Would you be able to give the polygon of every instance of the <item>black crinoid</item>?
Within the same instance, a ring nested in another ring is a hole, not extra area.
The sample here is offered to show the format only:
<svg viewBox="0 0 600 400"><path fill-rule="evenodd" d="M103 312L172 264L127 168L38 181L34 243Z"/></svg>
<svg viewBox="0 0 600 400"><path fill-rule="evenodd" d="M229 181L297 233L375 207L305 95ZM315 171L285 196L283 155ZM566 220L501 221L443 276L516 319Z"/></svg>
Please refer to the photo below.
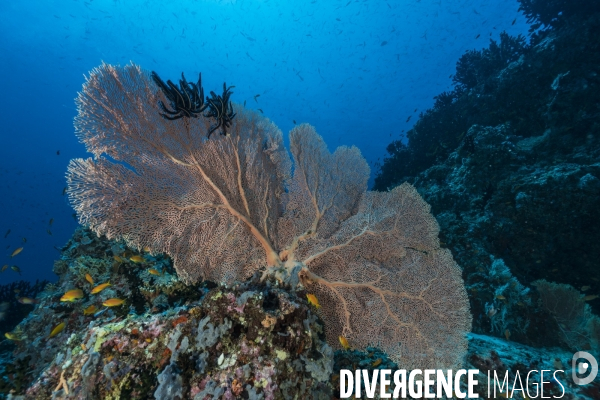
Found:
<svg viewBox="0 0 600 400"><path fill-rule="evenodd" d="M166 98L168 99L173 110L169 110L161 100L159 104L164 113L160 113L165 119L174 120L184 117L188 118L192 117L195 118L208 107L204 102L204 92L201 83L201 73L199 77L197 84L187 81L182 72L182 78L180 81L179 89L172 81L168 80L166 84L158 75L156 72L152 71L151 75L156 84L160 87Z"/></svg>
<svg viewBox="0 0 600 400"><path fill-rule="evenodd" d="M233 86L227 88L225 82L223 85L223 95L219 96L211 91L210 93L212 97L207 97L206 99L208 111L204 116L216 119L216 125L212 125L209 131L208 135L209 139L212 133L221 127L221 134L225 136L227 135L227 128L231 127L232 121L236 114L233 112L233 108L229 99L232 93L230 90Z"/></svg>

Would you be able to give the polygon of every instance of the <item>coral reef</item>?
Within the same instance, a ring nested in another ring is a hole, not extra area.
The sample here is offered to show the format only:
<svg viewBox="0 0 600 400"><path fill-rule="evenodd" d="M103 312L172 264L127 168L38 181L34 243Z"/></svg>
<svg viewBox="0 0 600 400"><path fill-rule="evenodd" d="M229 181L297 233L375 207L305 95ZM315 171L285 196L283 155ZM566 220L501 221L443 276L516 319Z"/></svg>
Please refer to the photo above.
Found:
<svg viewBox="0 0 600 400"><path fill-rule="evenodd" d="M488 49L468 52L458 61L454 91L438 96L434 108L425 112L409 134L409 143L391 143L391 153L376 180L376 187L382 191L406 180L412 183L429 204L440 225L442 246L449 248L462 268L474 318L472 330L536 346L559 346L571 348L551 308L544 306L545 292L532 283L541 279L570 286L580 305L585 302L594 314L600 314L600 272L596 262L600 257L600 211L596 205L600 192L600 80L597 73L600 62L600 50L597 33L600 28L600 12L572 13L564 1L522 2L529 12L545 13L544 8L562 4L565 18L532 36L530 43L504 35Z"/></svg>
<svg viewBox="0 0 600 400"><path fill-rule="evenodd" d="M467 51L457 62L453 90L438 95L432 108L422 113L412 129L407 132L406 139L393 142L388 146L388 154L375 180L376 190L385 190L405 181L414 182L416 175L429 168L445 161L452 152L462 146L465 157L479 150L467 133L473 125L490 126L507 125L514 134L524 138L539 137L549 130L563 141L565 146L554 150L563 157L582 146L592 147L597 140L600 93L600 80L597 70L600 60L600 45L597 39L600 22L599 6L594 2L582 1L568 2L563 0L549 1L535 1L536 8L558 2L563 12L572 5L584 11L583 2L596 10L574 14L557 28L537 33L527 45L522 37L512 37L504 33L500 35L500 43L492 40L488 49ZM553 154L542 154L537 159L553 159ZM527 7L521 0L522 7Z"/></svg>
<svg viewBox="0 0 600 400"><path fill-rule="evenodd" d="M33 304L28 304L18 300L26 298L35 300L38 295L45 288L49 281L45 280L36 280L35 283L24 281L18 281L3 285L0 285L0 322L2 323L0 333L10 332L33 309Z"/></svg>
<svg viewBox="0 0 600 400"><path fill-rule="evenodd" d="M208 284L184 285L174 276L167 280L159 276L146 277L148 269L162 268L167 275L169 260L144 254L144 263L129 262L137 253L121 244L98 237L88 230L80 228L66 247L55 269L59 275L58 283L49 285L39 297L40 302L18 328L23 340L15 341L12 361L0 365L12 378L13 385L2 388L2 393L12 392L36 399L67 398L179 398L204 399L208 395L232 398L331 398L330 376L333 368L333 350L325 343L324 328L321 321L300 293L281 287L275 279L260 281L260 275L228 288ZM126 305L91 314L83 313L88 308L112 297L126 299ZM84 288L84 299L70 303L59 302L60 295L75 286ZM92 286L81 274L90 274L96 282L111 281L111 286L96 294L91 293ZM65 330L50 338L50 328L61 322L66 322ZM157 292L165 296L167 309L163 310L154 304Z"/></svg>
<svg viewBox="0 0 600 400"><path fill-rule="evenodd" d="M190 284L205 279L229 285L260 272L263 281L272 278L295 289L305 289L321 300L320 316L325 320L327 343L339 349L339 337L345 337L356 349L376 345L406 367L452 367L462 365L471 318L460 272L449 251L439 248L439 228L428 207L411 185L405 184L385 193L367 191L369 167L357 148L341 147L331 154L323 140L309 124L297 125L290 133L290 156L283 144L282 133L267 119L238 105L229 135L206 138L213 128L207 115L175 120L160 118L161 90L140 66L117 67L104 64L92 72L78 98L77 134L97 159L70 161L67 192L82 224L109 238L124 239L130 247L171 256L180 279ZM122 162L113 164L103 154Z"/></svg>

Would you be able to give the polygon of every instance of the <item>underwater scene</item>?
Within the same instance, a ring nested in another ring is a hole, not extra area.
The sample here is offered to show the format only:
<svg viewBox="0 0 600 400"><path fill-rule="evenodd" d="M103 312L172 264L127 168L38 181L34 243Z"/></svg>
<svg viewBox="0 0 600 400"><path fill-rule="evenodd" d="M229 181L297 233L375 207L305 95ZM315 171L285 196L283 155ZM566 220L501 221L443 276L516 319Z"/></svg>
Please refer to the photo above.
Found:
<svg viewBox="0 0 600 400"><path fill-rule="evenodd" d="M152 0L60 0L0 3L0 70L2 74L0 171L2 192L0 295L0 399L86 399L250 400L431 398L454 399L600 399L600 0L304 0L183 0L175 3Z"/></svg>

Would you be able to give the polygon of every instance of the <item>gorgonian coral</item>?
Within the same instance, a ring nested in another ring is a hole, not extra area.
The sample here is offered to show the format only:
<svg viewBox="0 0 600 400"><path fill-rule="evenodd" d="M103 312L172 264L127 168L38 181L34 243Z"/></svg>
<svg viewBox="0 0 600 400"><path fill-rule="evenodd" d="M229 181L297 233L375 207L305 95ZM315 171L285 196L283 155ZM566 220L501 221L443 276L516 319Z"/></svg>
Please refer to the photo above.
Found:
<svg viewBox="0 0 600 400"><path fill-rule="evenodd" d="M411 185L404 184L385 194L366 191L370 169L356 147L339 147L332 155L315 129L305 123L294 128L289 136L294 169L280 132L272 122L254 112L235 105L236 118L230 122L229 134L208 140L205 135L213 128L209 117L169 120L160 117L158 103L165 98L148 74L135 65L120 67L103 65L92 72L78 98L77 134L97 159L72 159L68 171L69 196L82 224L110 238L123 238L131 246L169 254L180 276L189 282L205 279L228 283L247 278L259 270L288 284L304 286L320 299L328 343L338 348L338 336L345 336L353 347L379 346L405 368L452 368L460 365L467 347L465 333L471 328L468 303L460 272L448 250L439 248L438 226L427 205ZM103 155L111 156L117 163L107 160Z"/></svg>

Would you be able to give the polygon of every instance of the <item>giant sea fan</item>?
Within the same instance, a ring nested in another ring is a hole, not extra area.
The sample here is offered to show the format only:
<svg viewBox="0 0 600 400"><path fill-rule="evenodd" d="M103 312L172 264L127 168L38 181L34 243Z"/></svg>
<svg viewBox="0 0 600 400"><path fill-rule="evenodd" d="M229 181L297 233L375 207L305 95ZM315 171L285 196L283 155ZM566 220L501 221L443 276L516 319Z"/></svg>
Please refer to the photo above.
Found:
<svg viewBox="0 0 600 400"><path fill-rule="evenodd" d="M411 185L405 183L386 193L367 192L369 167L357 148L340 147L331 155L322 139L310 125L303 124L290 131L290 144L294 169L278 128L266 118L239 106L227 136L206 138L212 123L207 117L171 120L163 119L159 104L167 100L148 74L135 65L117 67L104 64L92 72L77 100L76 132L96 159L72 159L68 171L69 197L82 223L106 237L123 239L134 248L150 247L154 253L163 252L172 256L177 273L188 283L204 279L227 283L245 279L261 269L283 281L301 284L319 297L329 344L338 348L338 336L345 336L353 347L379 346L404 368L453 368L461 365L467 346L465 335L471 327L468 302L460 271L448 250L439 248L438 227L426 204Z"/></svg>

